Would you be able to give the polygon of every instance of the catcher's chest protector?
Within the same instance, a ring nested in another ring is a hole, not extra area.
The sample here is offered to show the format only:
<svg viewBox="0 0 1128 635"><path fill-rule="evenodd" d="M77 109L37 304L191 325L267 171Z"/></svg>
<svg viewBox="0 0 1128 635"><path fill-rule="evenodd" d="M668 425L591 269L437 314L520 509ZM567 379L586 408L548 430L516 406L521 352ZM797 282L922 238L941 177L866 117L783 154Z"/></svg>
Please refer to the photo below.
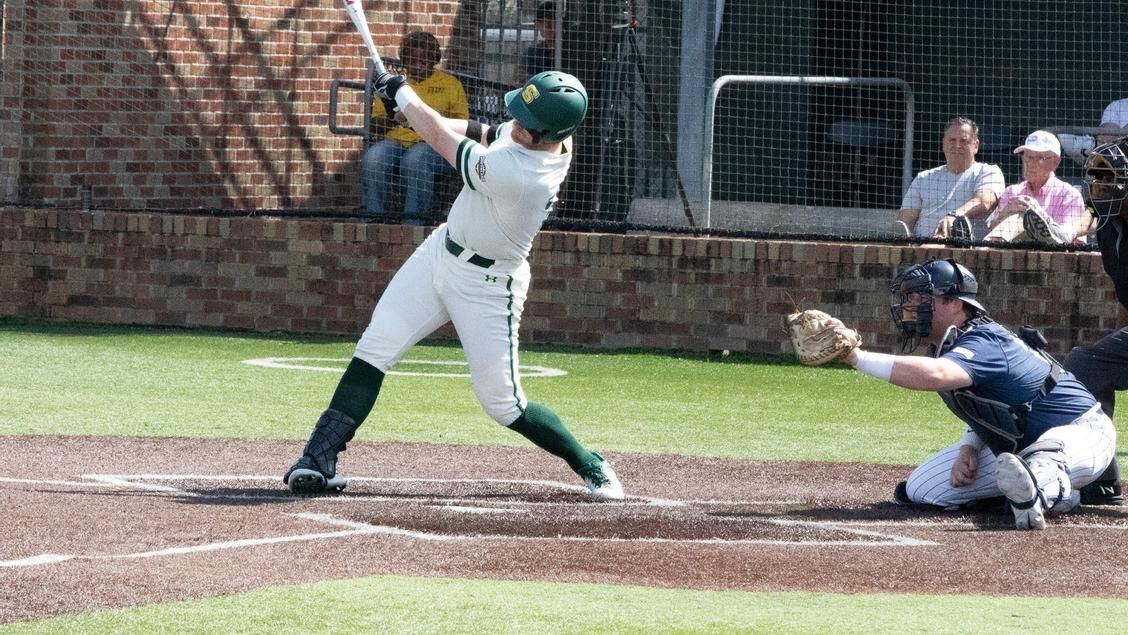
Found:
<svg viewBox="0 0 1128 635"><path fill-rule="evenodd" d="M970 426L995 454L1015 452L1019 442L1025 433L1025 418L1005 403L977 396L967 388L953 391L944 391L938 393L945 404L954 414ZM1021 404L1020 412L1029 411L1029 404Z"/></svg>

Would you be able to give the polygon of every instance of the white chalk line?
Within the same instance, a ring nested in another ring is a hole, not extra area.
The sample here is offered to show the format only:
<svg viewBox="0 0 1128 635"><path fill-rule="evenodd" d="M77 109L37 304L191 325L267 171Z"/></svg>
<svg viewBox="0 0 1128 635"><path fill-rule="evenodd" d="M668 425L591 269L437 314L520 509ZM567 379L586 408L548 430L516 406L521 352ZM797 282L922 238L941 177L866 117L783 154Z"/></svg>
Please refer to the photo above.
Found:
<svg viewBox="0 0 1128 635"><path fill-rule="evenodd" d="M137 490L210 500L271 501L280 500L297 502L303 500L287 492L276 494L241 494L193 492L146 481L188 480L234 483L265 482L282 487L278 476L258 475L151 474L114 475L108 474L88 474L80 476L84 481L48 479L35 479L0 477L0 483L35 485L48 485L79 488L112 488ZM472 484L523 485L580 493L587 492L585 486L548 480L506 479L482 479L391 477L348 477L349 482L394 483L415 483L445 485ZM395 502L451 505L473 500L465 496L410 495L404 496L353 494L347 491L343 495L318 497L318 501L332 503ZM628 497L626 501L593 503L644 506L684 506L686 502L640 495ZM532 501L510 500L505 504L536 507L574 506L575 501Z"/></svg>
<svg viewBox="0 0 1128 635"><path fill-rule="evenodd" d="M770 519L766 521L774 524L832 529L880 540L802 540L734 539L713 538L701 539L642 537L527 536L499 534L441 534L348 520L321 513L298 513L291 515L313 521L347 528L339 531L310 533L275 537L242 539L122 554L79 555L75 554L42 554L16 560L0 561L0 567L11 568L48 565L74 560L126 560L196 554L224 550L319 540L343 538L369 534L386 535L433 542L473 541L566 542L736 546L743 545L806 546L935 546L935 542L842 527L837 523Z"/></svg>
<svg viewBox="0 0 1128 635"><path fill-rule="evenodd" d="M297 362L332 362L345 365L351 360L343 358L292 357L272 357L243 360L241 363L253 366L280 369L343 373L345 366L327 366L303 364ZM544 366L520 364L518 368L523 378L542 377L557 377L566 376L567 372L562 369ZM393 368L385 374L390 375L453 378L470 378L470 371L454 373L405 371ZM409 365L454 366L469 367L466 361L418 360L401 360L398 364Z"/></svg>
<svg viewBox="0 0 1128 635"><path fill-rule="evenodd" d="M339 531L306 533L284 536L233 540L123 554L78 555L46 553L13 560L0 561L0 567L7 568L48 565L73 560L133 559L182 555L222 550L376 534L428 541L461 541L586 542L737 546L744 545L807 546L916 547L939 545L933 541L870 530L865 527L894 528L976 527L976 523L944 520L924 521L861 520L857 521L816 521L793 519L751 517L744 519L777 525L843 532L870 540L792 540L699 538L548 536L544 537L500 534L439 534L383 525L376 525L337 518L329 514L304 512L291 515L304 519L345 528ZM366 501L421 502L437 509L462 513L485 514L528 513L530 507L549 505L573 505L577 503L550 503L527 501L504 501L505 508L473 504L465 497L438 498L434 497L340 496L300 499L288 494L278 496L213 494L191 492L151 481L182 480L212 482L278 481L277 477L257 475L147 474L86 474L75 480L0 477L0 483L96 488L122 488L204 499L315 501L320 502L362 502ZM353 477L353 481L452 484L520 484L556 487L564 490L583 491L582 486L545 480L403 478L376 477ZM691 506L780 504L776 501L722 501L713 499L681 501L661 498L631 497L637 499L618 502L611 505L664 505ZM1061 528L1128 530L1128 526L1072 523L1054 523Z"/></svg>

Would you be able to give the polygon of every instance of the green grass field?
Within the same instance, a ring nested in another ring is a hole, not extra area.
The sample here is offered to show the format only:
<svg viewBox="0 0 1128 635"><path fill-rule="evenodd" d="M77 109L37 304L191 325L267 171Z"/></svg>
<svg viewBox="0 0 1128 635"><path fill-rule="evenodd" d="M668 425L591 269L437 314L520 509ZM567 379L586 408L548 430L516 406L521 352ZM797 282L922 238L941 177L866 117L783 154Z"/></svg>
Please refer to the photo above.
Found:
<svg viewBox="0 0 1128 635"><path fill-rule="evenodd" d="M747 593L378 576L313 585L269 588L227 597L62 618L6 627L3 632L298 632L315 623L327 632L892 632L1060 632L1071 627L1089 632L1122 632L1128 628L1128 602L1067 598L987 598L975 596L845 595L798 593ZM841 367L809 369L779 359L736 355L724 359L643 351L604 352L531 347L523 352L521 364L564 369L565 377L526 377L525 392L555 409L585 444L598 450L767 459L911 464L958 438L963 428L932 394L907 392ZM0 352L5 366L0 391L0 434L144 436L305 439L314 420L327 403L340 373L257 367L241 363L256 358L326 358L340 361L306 362L341 370L352 353L353 339L278 336L97 326L0 320ZM493 423L476 405L468 379L389 375L373 416L361 429L358 440L526 446L525 440ZM435 344L415 347L396 370L452 372L424 362L463 360L458 346ZM1117 418L1121 461L1125 456L1128 417L1122 407Z"/></svg>

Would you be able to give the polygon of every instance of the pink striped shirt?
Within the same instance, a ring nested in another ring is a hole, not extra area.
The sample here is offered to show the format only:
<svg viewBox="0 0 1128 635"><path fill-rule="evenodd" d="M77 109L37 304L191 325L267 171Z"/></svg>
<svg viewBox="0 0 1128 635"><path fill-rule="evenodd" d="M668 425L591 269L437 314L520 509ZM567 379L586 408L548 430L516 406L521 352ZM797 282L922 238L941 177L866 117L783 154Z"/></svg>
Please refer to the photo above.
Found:
<svg viewBox="0 0 1128 635"><path fill-rule="evenodd" d="M1083 219L1086 213L1082 195L1076 188L1051 174L1048 180L1038 192L1034 193L1029 187L1028 182L1024 181L1006 188L1000 197L995 211L1004 209L1012 198L1023 195L1031 196L1038 202L1055 223L1065 226L1076 227L1078 222Z"/></svg>

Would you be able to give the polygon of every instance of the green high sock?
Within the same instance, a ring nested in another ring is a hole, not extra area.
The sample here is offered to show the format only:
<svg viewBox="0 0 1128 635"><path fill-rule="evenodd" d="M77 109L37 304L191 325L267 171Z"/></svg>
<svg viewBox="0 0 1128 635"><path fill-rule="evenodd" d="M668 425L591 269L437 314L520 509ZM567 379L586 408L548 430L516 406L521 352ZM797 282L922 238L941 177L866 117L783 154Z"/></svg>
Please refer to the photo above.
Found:
<svg viewBox="0 0 1128 635"><path fill-rule="evenodd" d="M558 416L546 406L538 403L529 402L524 413L509 427L522 435L542 449L566 461L573 471L578 472L583 465L599 460L592 453L584 448L565 426Z"/></svg>
<svg viewBox="0 0 1128 635"><path fill-rule="evenodd" d="M363 422L370 413L378 396L385 374L365 361L354 357L347 368L336 389L330 403L329 408L340 411L352 418L358 425Z"/></svg>

